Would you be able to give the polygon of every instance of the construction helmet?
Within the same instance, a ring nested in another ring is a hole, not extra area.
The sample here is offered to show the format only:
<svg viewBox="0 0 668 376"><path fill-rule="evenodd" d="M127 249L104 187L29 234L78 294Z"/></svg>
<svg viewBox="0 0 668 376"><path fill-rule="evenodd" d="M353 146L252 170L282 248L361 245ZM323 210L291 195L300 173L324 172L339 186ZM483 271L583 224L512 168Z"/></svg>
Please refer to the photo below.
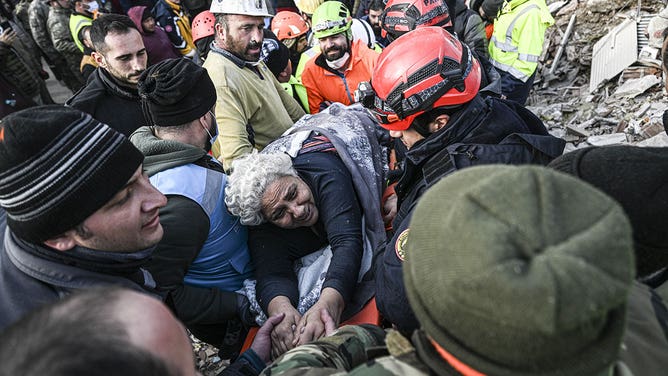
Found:
<svg viewBox="0 0 668 376"><path fill-rule="evenodd" d="M311 16L315 11L324 1L325 0L294 0L295 5L299 10L299 11L308 15Z"/></svg>
<svg viewBox="0 0 668 376"><path fill-rule="evenodd" d="M379 21L382 28L382 36L392 40L396 39L403 34L422 26L439 26L445 28L451 28L453 24L451 19L449 10L445 0L389 0L381 16Z"/></svg>
<svg viewBox="0 0 668 376"><path fill-rule="evenodd" d="M272 17L267 8L265 0L213 0L210 7L211 13L231 14L264 17Z"/></svg>
<svg viewBox="0 0 668 376"><path fill-rule="evenodd" d="M390 130L407 130L417 116L436 108L453 108L468 102L476 96L480 88L481 70L478 61L474 59L468 47L451 34L441 27L425 27L410 32L390 44L381 54L372 74L371 83L373 97L360 100L376 117L383 128Z"/></svg>
<svg viewBox="0 0 668 376"><path fill-rule="evenodd" d="M327 37L345 32L347 39L352 40L352 30L351 32L352 18L350 12L346 6L342 3L337 1L326 1L317 8L313 14L312 21L312 27L315 37L319 39Z"/></svg>
<svg viewBox="0 0 668 376"><path fill-rule="evenodd" d="M309 26L299 14L289 11L280 11L273 17L271 24L271 29L281 42L285 39L291 39L305 34L309 31Z"/></svg>
<svg viewBox="0 0 668 376"><path fill-rule="evenodd" d="M193 43L201 39L209 36L214 35L215 29L214 27L215 23L215 17L210 11L206 10L200 13L193 19L192 26L192 33Z"/></svg>

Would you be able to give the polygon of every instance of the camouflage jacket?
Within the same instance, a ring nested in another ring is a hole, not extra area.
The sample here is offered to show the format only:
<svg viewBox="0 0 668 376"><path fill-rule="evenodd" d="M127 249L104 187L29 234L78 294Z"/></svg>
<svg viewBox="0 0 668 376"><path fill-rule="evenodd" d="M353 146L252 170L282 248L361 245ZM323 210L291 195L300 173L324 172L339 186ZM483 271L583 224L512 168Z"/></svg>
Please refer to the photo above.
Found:
<svg viewBox="0 0 668 376"><path fill-rule="evenodd" d="M51 40L51 36L47 27L47 21L50 7L42 0L32 0L28 9L29 23L30 30L35 41L35 42L48 59L55 63L63 60L62 56L55 48Z"/></svg>
<svg viewBox="0 0 668 376"><path fill-rule="evenodd" d="M61 53L63 57L67 60L68 64L75 67L79 67L83 55L73 41L69 26L69 19L72 12L68 9L50 8L47 21L47 28L50 34L51 39L56 50Z"/></svg>
<svg viewBox="0 0 668 376"><path fill-rule="evenodd" d="M333 335L289 351L277 359L260 374L267 376L292 376L308 374L313 376L366 375L380 376L407 375L463 375L440 356L430 342L425 333L419 330L415 331L410 341L398 332L390 329L386 334L381 328L371 325L361 325L359 326L344 326ZM656 358L652 360L645 357L649 362L635 369L636 374L631 369L632 365L620 360L599 375L591 376L625 376L662 374L666 369L660 368Z"/></svg>

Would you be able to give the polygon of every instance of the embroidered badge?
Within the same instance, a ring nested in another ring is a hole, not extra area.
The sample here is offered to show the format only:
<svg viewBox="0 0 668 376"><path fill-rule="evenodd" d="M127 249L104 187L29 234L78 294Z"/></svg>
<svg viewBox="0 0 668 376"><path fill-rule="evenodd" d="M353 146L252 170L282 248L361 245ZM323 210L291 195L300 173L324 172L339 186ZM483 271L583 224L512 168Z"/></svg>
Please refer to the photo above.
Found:
<svg viewBox="0 0 668 376"><path fill-rule="evenodd" d="M406 252L405 248L410 229L406 229L399 235L395 244L395 252L398 258L403 262L405 259Z"/></svg>

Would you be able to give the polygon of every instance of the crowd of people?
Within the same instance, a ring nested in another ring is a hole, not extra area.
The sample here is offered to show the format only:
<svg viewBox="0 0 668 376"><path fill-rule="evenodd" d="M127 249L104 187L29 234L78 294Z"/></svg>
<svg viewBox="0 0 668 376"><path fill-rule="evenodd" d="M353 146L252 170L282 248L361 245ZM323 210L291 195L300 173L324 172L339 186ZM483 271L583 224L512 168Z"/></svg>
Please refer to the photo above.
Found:
<svg viewBox="0 0 668 376"><path fill-rule="evenodd" d="M668 366L668 284L668 237L662 227L668 204L668 150L661 148L591 147L564 154L565 141L549 134L542 121L524 106L537 71L545 30L554 22L543 0L373 0L369 1L143 0L22 0L0 0L0 56L4 102L0 130L0 335L0 375L197 375L187 333L218 348L220 358L232 360L220 375L380 374L499 375L661 375ZM64 104L54 104L46 88L42 60L73 94Z"/></svg>

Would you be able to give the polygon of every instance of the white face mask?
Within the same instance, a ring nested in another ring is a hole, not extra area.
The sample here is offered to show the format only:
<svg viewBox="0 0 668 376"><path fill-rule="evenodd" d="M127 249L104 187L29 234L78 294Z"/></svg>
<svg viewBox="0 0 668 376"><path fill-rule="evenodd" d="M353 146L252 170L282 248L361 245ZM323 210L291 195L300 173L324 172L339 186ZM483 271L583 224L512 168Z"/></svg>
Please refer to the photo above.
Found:
<svg viewBox="0 0 668 376"><path fill-rule="evenodd" d="M99 8L99 3L98 5L97 1L90 1L92 2L85 3L88 7L88 11L92 13L95 11L97 11Z"/></svg>
<svg viewBox="0 0 668 376"><path fill-rule="evenodd" d="M350 55L347 51L342 57L333 61L328 61L330 60L325 59L328 66L333 69L337 70L344 66L350 57Z"/></svg>

